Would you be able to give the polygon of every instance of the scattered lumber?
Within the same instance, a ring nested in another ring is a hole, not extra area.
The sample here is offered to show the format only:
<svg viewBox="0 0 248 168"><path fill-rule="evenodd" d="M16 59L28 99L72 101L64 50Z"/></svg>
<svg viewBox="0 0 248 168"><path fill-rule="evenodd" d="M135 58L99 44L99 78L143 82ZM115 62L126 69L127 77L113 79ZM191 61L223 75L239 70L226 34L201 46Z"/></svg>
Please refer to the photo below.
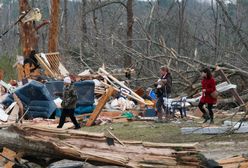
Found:
<svg viewBox="0 0 248 168"><path fill-rule="evenodd" d="M36 54L35 57L38 61L42 67L42 68L46 70L47 75L52 77L57 78L69 75L69 73L66 69L61 62L60 55L59 57L59 52L51 52L53 53L49 53L43 54L45 53Z"/></svg>
<svg viewBox="0 0 248 168"><path fill-rule="evenodd" d="M113 87L109 87L111 88L107 89L106 94L101 97L95 109L92 113L86 124L86 126L91 126L94 122L100 113L106 103L112 95L114 91Z"/></svg>
<svg viewBox="0 0 248 168"><path fill-rule="evenodd" d="M114 143L113 145L107 145L107 137L102 133L89 133L76 130L64 130L60 129L35 127L30 125L12 125L4 130L0 130L1 135L0 140L0 147L6 147L16 152L24 151L24 156L57 158L81 160L97 161L105 165L116 165L128 167L170 167L174 168L187 167L199 167L203 164L199 156L199 153L196 148L196 144L173 144L153 143L137 141L134 142L122 141L124 145L117 143L116 139L113 139Z"/></svg>
<svg viewBox="0 0 248 168"><path fill-rule="evenodd" d="M5 167L3 168L12 168L14 166L15 162L15 158L17 154L15 153L17 152L12 151L7 148L5 148L4 146L3 151L0 155L0 161L3 162L3 165L1 165Z"/></svg>
<svg viewBox="0 0 248 168"><path fill-rule="evenodd" d="M234 96L236 100L239 104L240 105L244 105L245 104L243 100L239 95L236 89L231 89L231 92L233 96ZM223 70L223 69L218 68L217 72L219 73L223 81L225 81L230 84L231 82L230 81L225 74Z"/></svg>
<svg viewBox="0 0 248 168"><path fill-rule="evenodd" d="M248 166L248 159L247 157L239 156L234 156L234 157L223 159L217 161L221 167L222 166L224 168L232 168L236 167L243 168L247 168Z"/></svg>
<svg viewBox="0 0 248 168"><path fill-rule="evenodd" d="M114 77L104 69L103 68L99 68L99 72L104 74L105 75L101 75L105 78L103 79L108 79L106 80L112 84L112 86L113 86L118 89L118 88L114 83L114 82L120 86L121 87L129 91L131 96L136 98L136 100L143 104L145 104L144 99L142 98L128 87L124 84L119 81L119 80ZM110 81L112 80L113 82Z"/></svg>

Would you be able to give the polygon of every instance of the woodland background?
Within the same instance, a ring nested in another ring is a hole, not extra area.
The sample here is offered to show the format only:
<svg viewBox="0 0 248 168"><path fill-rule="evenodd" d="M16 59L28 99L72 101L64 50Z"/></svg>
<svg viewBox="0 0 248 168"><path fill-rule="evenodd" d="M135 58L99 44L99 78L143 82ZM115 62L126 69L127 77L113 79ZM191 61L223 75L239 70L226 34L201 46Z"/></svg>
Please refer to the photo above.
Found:
<svg viewBox="0 0 248 168"><path fill-rule="evenodd" d="M216 63L231 70L228 75L231 80L238 85L239 92L246 92L245 86L247 81L248 62L248 58L247 54L248 50L247 38L248 28L248 0L242 0L232 1L224 0L155 0L151 1L127 0L60 0L59 39L59 45L58 50L61 54L62 60L66 67L73 73L78 73L86 69L90 69L97 70L104 63L107 69L130 68L135 68L136 74L132 78L132 85L137 86L142 85L146 87L151 86L159 76L159 67L163 65L169 66L173 76L174 92L180 93L188 89L196 88L195 84L199 81L200 69L205 66L213 68ZM17 55L21 55L19 35L19 28L16 26L0 39L0 68L8 71L7 79L15 78L15 70L12 69L12 65L15 61ZM2 33L12 25L18 18L20 13L18 0L0 0L0 32ZM43 16L42 19L49 19L51 11L51 0L30 0L30 5L34 8L39 8ZM37 33L39 40L38 52L47 52L48 40L48 26L43 26Z"/></svg>

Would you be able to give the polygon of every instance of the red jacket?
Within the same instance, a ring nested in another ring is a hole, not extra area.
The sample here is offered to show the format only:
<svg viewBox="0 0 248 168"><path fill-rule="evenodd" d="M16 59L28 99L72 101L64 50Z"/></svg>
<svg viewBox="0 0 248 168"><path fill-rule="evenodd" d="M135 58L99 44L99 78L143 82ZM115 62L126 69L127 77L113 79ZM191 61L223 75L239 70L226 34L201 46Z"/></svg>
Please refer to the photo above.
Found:
<svg viewBox="0 0 248 168"><path fill-rule="evenodd" d="M212 104L216 104L217 100L216 98L211 97L211 95L210 94L215 91L216 91L216 83L214 78L212 76L210 79L204 78L201 82L202 86L202 90L206 89L205 90L207 91L203 92L205 91L202 92L202 96L200 100L200 102L205 103Z"/></svg>

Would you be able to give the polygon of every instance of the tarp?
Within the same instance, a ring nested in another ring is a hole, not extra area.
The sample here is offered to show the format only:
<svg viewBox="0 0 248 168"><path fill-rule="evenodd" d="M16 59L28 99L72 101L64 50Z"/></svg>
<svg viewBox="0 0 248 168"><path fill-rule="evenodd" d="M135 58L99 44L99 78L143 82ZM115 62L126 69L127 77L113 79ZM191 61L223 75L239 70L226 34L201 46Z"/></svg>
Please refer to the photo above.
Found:
<svg viewBox="0 0 248 168"><path fill-rule="evenodd" d="M49 118L54 111L55 111L56 107L55 102L54 104L53 99L45 85L39 82L35 81L31 81L16 90L15 93L20 99L24 106L28 111L26 115L26 117L31 118L35 118L40 117L45 118ZM6 105L13 102L13 97L11 93L2 103Z"/></svg>

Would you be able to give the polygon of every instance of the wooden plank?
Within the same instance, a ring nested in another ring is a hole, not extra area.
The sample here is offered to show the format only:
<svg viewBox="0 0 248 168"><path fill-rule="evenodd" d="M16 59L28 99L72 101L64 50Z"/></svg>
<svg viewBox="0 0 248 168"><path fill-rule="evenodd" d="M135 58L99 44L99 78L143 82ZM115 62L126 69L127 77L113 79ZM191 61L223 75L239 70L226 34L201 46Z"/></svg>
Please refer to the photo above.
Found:
<svg viewBox="0 0 248 168"><path fill-rule="evenodd" d="M245 158L241 156L237 156L235 157L229 158L216 161L221 165L229 164L236 163L247 162L248 160L248 159Z"/></svg>
<svg viewBox="0 0 248 168"><path fill-rule="evenodd" d="M106 94L101 97L95 109L88 120L86 124L86 126L91 126L94 122L100 113L106 103L112 95L114 91L114 88L113 87L109 87L111 88L107 89Z"/></svg>
<svg viewBox="0 0 248 168"><path fill-rule="evenodd" d="M19 113L19 108L18 104L16 104L13 109L9 115L8 121L16 121L18 119Z"/></svg>
<svg viewBox="0 0 248 168"><path fill-rule="evenodd" d="M125 146L125 144L119 139L109 130L107 128L107 130L111 136L117 140L121 145Z"/></svg>
<svg viewBox="0 0 248 168"><path fill-rule="evenodd" d="M61 60L59 56L59 52L55 52L51 53L46 53L45 55L50 65L50 66L42 59L44 58L41 58L40 54L36 54L35 56L39 62L41 64L42 68L46 70L46 74L47 72L49 76L50 74L52 77L65 76L69 75L69 73L64 66L60 61Z"/></svg>
<svg viewBox="0 0 248 168"><path fill-rule="evenodd" d="M196 148L196 145L200 144L198 142L194 143L159 143L147 142L143 142L143 146L148 147L155 147L159 148L163 147L164 149L164 147L171 148L178 148L176 147L185 148Z"/></svg>
<svg viewBox="0 0 248 168"><path fill-rule="evenodd" d="M24 109L23 105L21 101L15 93L13 93L13 97L15 102L17 102L17 104L19 107L19 111L18 118L22 124L22 118L24 114Z"/></svg>
<svg viewBox="0 0 248 168"><path fill-rule="evenodd" d="M27 123L27 127L20 125L13 125L7 130L0 130L0 145L5 146L9 146L16 149L16 151L25 151L26 155L40 156L41 154L52 159L60 157L66 159L68 158L78 160L83 160L87 159L92 161L96 161L105 164L114 164L118 166L131 167L140 167L139 164L148 164L152 167L159 167L160 165L163 167L184 167L183 161L192 168L199 162L191 162L186 160L195 160L193 157L198 158L198 152L194 150L197 153L193 154L189 153L190 155L184 154L191 157L181 161L177 154L173 154L177 151L166 147L152 148L154 147L145 147L141 144L134 144L130 145L128 144L124 147L118 143L113 146L106 143L107 138L99 138L98 135L93 137L82 135L80 130L69 130L51 129L41 128L37 129L33 126ZM32 136L28 135L32 132ZM153 145L157 147L161 145Z"/></svg>
<svg viewBox="0 0 248 168"><path fill-rule="evenodd" d="M5 111L6 114L10 114L9 113L14 107L17 103L15 102L13 102Z"/></svg>
<svg viewBox="0 0 248 168"><path fill-rule="evenodd" d="M245 104L245 103L241 97L239 95L236 89L231 89L231 92L234 97L239 104L240 106ZM228 79L224 73L225 72L221 69L219 69L218 68L217 73L218 71L223 81L225 81L230 84L231 84L230 80Z"/></svg>
<svg viewBox="0 0 248 168"><path fill-rule="evenodd" d="M146 103L142 101L136 97L132 95L129 94L127 95L126 96L139 102L143 104ZM110 85L109 85L106 83L103 82L101 83L108 87L112 86ZM117 92L121 92L119 91L121 90L115 87L114 88Z"/></svg>
<svg viewBox="0 0 248 168"><path fill-rule="evenodd" d="M240 163L239 168L247 168L248 166L248 162L244 162L246 163Z"/></svg>
<svg viewBox="0 0 248 168"><path fill-rule="evenodd" d="M17 78L20 82L24 77L24 70L23 65L18 63L16 66L17 72Z"/></svg>
<svg viewBox="0 0 248 168"><path fill-rule="evenodd" d="M99 68L100 71L106 75L111 79L121 86L122 87L130 91L133 96L140 100L140 103L141 101L144 105L145 103L143 98L142 98L134 92L129 88L114 77L105 70L103 68Z"/></svg>
<svg viewBox="0 0 248 168"><path fill-rule="evenodd" d="M36 54L35 57L38 61L42 67L42 68L46 70L46 72L49 72L47 73L53 77L57 77L56 76L49 67L43 60L40 56L40 54Z"/></svg>
<svg viewBox="0 0 248 168"><path fill-rule="evenodd" d="M4 158L5 156L7 158L10 160L12 161L7 161L7 162L4 166L4 168L12 168L13 167L15 163L14 162L16 156L16 152L13 151L9 149L4 147L3 150L2 154L1 154L2 156L0 157L0 160L6 159ZM3 158L2 155L3 156L4 156Z"/></svg>
<svg viewBox="0 0 248 168"><path fill-rule="evenodd" d="M58 67L60 74L64 76L68 76L69 74L68 70L67 70L61 62L59 62L59 67Z"/></svg>
<svg viewBox="0 0 248 168"><path fill-rule="evenodd" d="M0 108L0 120L5 122L9 120L8 119L9 115L8 116L2 108Z"/></svg>
<svg viewBox="0 0 248 168"><path fill-rule="evenodd" d="M55 55L56 54L52 55L46 55L47 58L51 66L51 70L58 74L60 74L58 67L59 67L59 54Z"/></svg>

